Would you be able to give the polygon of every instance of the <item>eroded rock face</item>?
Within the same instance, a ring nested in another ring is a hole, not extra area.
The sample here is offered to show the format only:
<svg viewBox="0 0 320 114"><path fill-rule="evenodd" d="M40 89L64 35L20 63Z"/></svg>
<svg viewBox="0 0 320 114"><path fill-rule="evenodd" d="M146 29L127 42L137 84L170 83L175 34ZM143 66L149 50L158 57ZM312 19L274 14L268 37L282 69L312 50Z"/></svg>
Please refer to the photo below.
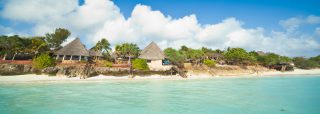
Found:
<svg viewBox="0 0 320 114"><path fill-rule="evenodd" d="M32 69L32 66L30 65L14 64L0 64L0 75L17 75L31 73Z"/></svg>
<svg viewBox="0 0 320 114"><path fill-rule="evenodd" d="M41 70L42 73L55 75L59 70L57 67L48 67Z"/></svg>
<svg viewBox="0 0 320 114"><path fill-rule="evenodd" d="M115 68L101 67L94 67L94 71L98 74L111 75L115 76L124 75L128 75L130 70L130 68Z"/></svg>
<svg viewBox="0 0 320 114"><path fill-rule="evenodd" d="M86 78L94 75L95 74L96 74L95 70L90 66L65 66L61 67L57 67L58 71L57 69L56 76L62 76L73 77L77 77Z"/></svg>
<svg viewBox="0 0 320 114"><path fill-rule="evenodd" d="M80 73L78 72L82 72L80 71L84 69L81 67L72 66L68 66L66 67L58 67L57 66L58 70L56 74L56 76L62 76L73 77L77 77Z"/></svg>
<svg viewBox="0 0 320 114"><path fill-rule="evenodd" d="M90 65L82 66L62 66L48 67L41 70L39 70L32 68L32 65L12 64L0 64L0 75L4 75L2 76L9 75L21 75L31 73L42 74L46 74L58 76L75 77L79 77L83 79L87 78L88 77L95 76L100 74L109 75L120 76L124 75L128 75L130 70L129 68L118 68L98 67L94 67Z"/></svg>

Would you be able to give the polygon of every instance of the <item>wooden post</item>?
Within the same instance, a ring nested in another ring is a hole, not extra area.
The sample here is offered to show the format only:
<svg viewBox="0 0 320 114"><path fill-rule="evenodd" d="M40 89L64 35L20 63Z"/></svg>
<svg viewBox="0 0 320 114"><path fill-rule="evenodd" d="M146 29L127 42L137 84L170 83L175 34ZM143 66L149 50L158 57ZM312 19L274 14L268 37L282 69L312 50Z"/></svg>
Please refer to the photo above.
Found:
<svg viewBox="0 0 320 114"><path fill-rule="evenodd" d="M81 54L79 57L79 61L81 61Z"/></svg>

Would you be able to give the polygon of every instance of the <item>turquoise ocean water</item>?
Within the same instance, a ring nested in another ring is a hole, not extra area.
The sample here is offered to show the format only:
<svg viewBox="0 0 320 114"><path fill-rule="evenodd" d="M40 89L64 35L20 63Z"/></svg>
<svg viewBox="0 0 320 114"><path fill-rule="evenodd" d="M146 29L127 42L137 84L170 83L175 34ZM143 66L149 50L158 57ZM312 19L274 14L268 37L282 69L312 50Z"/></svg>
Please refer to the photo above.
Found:
<svg viewBox="0 0 320 114"><path fill-rule="evenodd" d="M168 114L172 113L191 114L215 114L307 114L320 114L320 76L285 76L287 77L239 78L223 78L203 79L181 80L112 80L92 82L54 82L12 83L0 84L0 113L3 114L93 114L154 114L161 113Z"/></svg>

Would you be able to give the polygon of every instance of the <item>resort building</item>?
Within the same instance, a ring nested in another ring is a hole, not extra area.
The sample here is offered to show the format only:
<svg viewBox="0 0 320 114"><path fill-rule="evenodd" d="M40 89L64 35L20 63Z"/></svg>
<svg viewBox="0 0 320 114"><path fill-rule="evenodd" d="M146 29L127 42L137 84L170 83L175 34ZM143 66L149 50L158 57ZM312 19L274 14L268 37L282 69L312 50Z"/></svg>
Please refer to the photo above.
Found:
<svg viewBox="0 0 320 114"><path fill-rule="evenodd" d="M100 51L97 51L92 48L89 50L89 55L92 60L97 61L97 60L101 60L103 55L102 54Z"/></svg>
<svg viewBox="0 0 320 114"><path fill-rule="evenodd" d="M172 65L169 65L169 61L165 59L167 58L166 57L163 51L159 48L157 44L153 42L151 42L147 47L146 46L142 52L141 52L139 57L137 58L141 58L147 60L148 67L153 71L161 71L170 70L172 67Z"/></svg>
<svg viewBox="0 0 320 114"><path fill-rule="evenodd" d="M82 44L79 38L77 38L59 50L55 53L56 57L57 60L61 60L63 64L64 63L72 63L77 62L83 60L88 60L89 54L89 53L85 47L84 44Z"/></svg>

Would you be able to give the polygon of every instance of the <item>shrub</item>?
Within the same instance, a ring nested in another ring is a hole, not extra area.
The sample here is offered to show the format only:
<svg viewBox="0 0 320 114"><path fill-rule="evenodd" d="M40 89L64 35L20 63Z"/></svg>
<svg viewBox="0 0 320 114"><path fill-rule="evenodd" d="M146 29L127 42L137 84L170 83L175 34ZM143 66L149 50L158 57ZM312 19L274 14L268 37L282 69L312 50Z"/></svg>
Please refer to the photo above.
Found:
<svg viewBox="0 0 320 114"><path fill-rule="evenodd" d="M51 67L55 65L55 60L47 54L43 54L33 59L32 66L37 69L42 69L47 67Z"/></svg>
<svg viewBox="0 0 320 114"><path fill-rule="evenodd" d="M309 69L316 68L318 65L316 62L309 59L308 59L301 57L297 57L293 59L293 61L296 67L303 69Z"/></svg>
<svg viewBox="0 0 320 114"><path fill-rule="evenodd" d="M136 59L132 61L132 66L134 69L143 70L149 70L149 68L146 60L142 59Z"/></svg>
<svg viewBox="0 0 320 114"><path fill-rule="evenodd" d="M204 62L205 65L209 67L215 67L216 63L214 60L205 59Z"/></svg>
<svg viewBox="0 0 320 114"><path fill-rule="evenodd" d="M243 49L241 48L228 48L228 50L224 53L224 57L230 62L233 64L240 65L238 64L243 64L247 62L251 62L250 63L254 61L255 58Z"/></svg>
<svg viewBox="0 0 320 114"><path fill-rule="evenodd" d="M108 67L112 67L113 63L109 61L105 60L103 62L103 66Z"/></svg>

